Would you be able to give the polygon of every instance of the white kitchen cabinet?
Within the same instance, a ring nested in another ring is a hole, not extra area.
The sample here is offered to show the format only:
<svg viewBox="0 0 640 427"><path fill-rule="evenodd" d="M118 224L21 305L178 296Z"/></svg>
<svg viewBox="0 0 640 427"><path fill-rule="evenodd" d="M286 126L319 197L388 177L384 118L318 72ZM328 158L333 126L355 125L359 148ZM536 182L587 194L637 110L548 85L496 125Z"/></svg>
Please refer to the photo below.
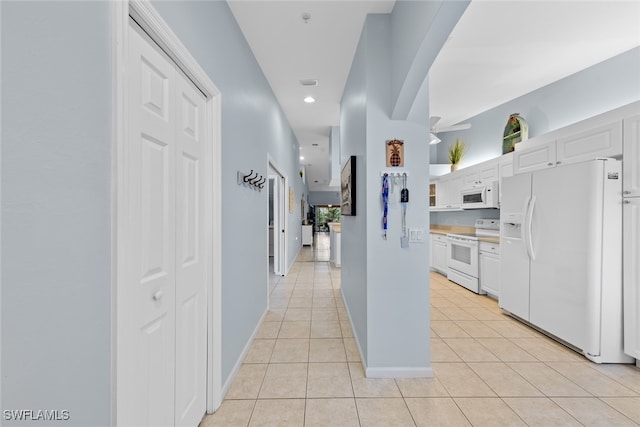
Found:
<svg viewBox="0 0 640 427"><path fill-rule="evenodd" d="M499 185L499 200L502 201L502 179L504 178L513 176L514 172L513 165L513 152L505 154L500 158L499 167L499 176L500 180Z"/></svg>
<svg viewBox="0 0 640 427"><path fill-rule="evenodd" d="M514 174L524 173L565 164L575 163L602 157L620 157L623 151L622 132L622 120L615 120L595 127L593 122L588 126L582 123L563 129L561 134L557 135L557 140L545 140L552 136L546 135L534 140L530 143L523 143L513 154L513 170Z"/></svg>
<svg viewBox="0 0 640 427"><path fill-rule="evenodd" d="M481 241L479 243L479 277L481 290L495 297L499 297L500 287L500 248L498 244Z"/></svg>
<svg viewBox="0 0 640 427"><path fill-rule="evenodd" d="M567 137L558 139L556 145L556 164L574 163L593 159L599 157L616 157L622 155L622 121L618 120L607 124L586 130L578 132Z"/></svg>
<svg viewBox="0 0 640 427"><path fill-rule="evenodd" d="M436 189L437 193L436 197L437 203L436 209L445 210L461 209L461 200L460 191L463 185L464 177L461 173L457 172L448 175L439 180Z"/></svg>
<svg viewBox="0 0 640 427"><path fill-rule="evenodd" d="M330 233L330 262L336 267L340 267L341 263L341 229L339 223L337 229L335 223L329 223Z"/></svg>
<svg viewBox="0 0 640 427"><path fill-rule="evenodd" d="M302 245L307 245L311 246L313 243L313 234L312 225L302 225Z"/></svg>
<svg viewBox="0 0 640 427"><path fill-rule="evenodd" d="M640 198L625 198L623 204L623 266L624 324L624 349L625 353L640 360L640 262L637 262L640 258Z"/></svg>
<svg viewBox="0 0 640 427"><path fill-rule="evenodd" d="M439 234L435 233L430 233L431 241L431 268L434 270L446 275L447 273L447 240L446 235Z"/></svg>
<svg viewBox="0 0 640 427"><path fill-rule="evenodd" d="M437 195L437 191L438 183L437 181L433 182L430 182L429 189L429 205L431 209L436 208L438 199Z"/></svg>
<svg viewBox="0 0 640 427"><path fill-rule="evenodd" d="M507 177L513 176L514 173L513 168L513 152L504 154L500 157L499 168L499 175L500 179Z"/></svg>
<svg viewBox="0 0 640 427"><path fill-rule="evenodd" d="M516 174L524 173L550 167L555 167L556 163L556 142L554 141L539 144L520 150L515 151L513 155L513 173Z"/></svg>
<svg viewBox="0 0 640 427"><path fill-rule="evenodd" d="M499 180L499 157L472 167L464 170L465 173L463 185L467 186L476 185L484 185Z"/></svg>
<svg viewBox="0 0 640 427"><path fill-rule="evenodd" d="M623 138L623 193L625 197L640 197L640 115L636 115L624 119L623 123L624 127Z"/></svg>

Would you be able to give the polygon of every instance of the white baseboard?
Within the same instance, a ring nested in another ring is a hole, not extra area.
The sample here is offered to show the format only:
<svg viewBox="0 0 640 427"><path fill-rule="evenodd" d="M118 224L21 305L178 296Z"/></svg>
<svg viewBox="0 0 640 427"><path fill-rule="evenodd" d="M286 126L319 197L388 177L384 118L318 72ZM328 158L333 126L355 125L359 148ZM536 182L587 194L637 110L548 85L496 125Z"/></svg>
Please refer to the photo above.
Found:
<svg viewBox="0 0 640 427"><path fill-rule="evenodd" d="M372 367L368 367L364 369L366 378L430 378L434 377L434 373L432 367L386 367L380 368Z"/></svg>
<svg viewBox="0 0 640 427"><path fill-rule="evenodd" d="M221 397L223 401L230 387L245 359L250 349L252 344L260 329L267 314L269 309L268 310L268 306L263 313L257 325L242 351L235 365L227 379L223 385L222 390Z"/></svg>

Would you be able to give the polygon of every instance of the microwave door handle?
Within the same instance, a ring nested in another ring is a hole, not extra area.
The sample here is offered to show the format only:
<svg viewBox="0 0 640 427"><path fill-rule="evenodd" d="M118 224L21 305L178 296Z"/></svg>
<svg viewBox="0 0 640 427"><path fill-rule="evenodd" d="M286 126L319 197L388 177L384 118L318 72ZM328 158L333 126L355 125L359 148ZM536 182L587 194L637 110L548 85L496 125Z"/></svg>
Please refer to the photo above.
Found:
<svg viewBox="0 0 640 427"><path fill-rule="evenodd" d="M535 196L532 196L529 202L525 219L524 234L525 232L525 245L529 257L533 262L535 259L535 251L533 246L532 235L532 219L535 206L536 198Z"/></svg>

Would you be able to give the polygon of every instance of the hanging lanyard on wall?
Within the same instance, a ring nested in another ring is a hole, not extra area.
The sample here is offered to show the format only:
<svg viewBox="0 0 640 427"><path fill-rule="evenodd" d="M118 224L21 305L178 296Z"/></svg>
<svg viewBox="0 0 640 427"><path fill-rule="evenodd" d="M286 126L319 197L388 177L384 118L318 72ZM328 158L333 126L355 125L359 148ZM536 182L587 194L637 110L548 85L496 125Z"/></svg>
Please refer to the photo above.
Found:
<svg viewBox="0 0 640 427"><path fill-rule="evenodd" d="M384 173L382 181L382 191L383 213L383 218L382 222L383 230L383 237L386 241L387 237L387 233L388 225L387 221L388 211L389 189L389 177L387 173Z"/></svg>
<svg viewBox="0 0 640 427"><path fill-rule="evenodd" d="M403 175L403 185L400 198L402 210L402 225L401 248L409 248L409 240L407 232L406 221L406 213L407 205L409 201L409 191L407 188L407 175L405 172Z"/></svg>

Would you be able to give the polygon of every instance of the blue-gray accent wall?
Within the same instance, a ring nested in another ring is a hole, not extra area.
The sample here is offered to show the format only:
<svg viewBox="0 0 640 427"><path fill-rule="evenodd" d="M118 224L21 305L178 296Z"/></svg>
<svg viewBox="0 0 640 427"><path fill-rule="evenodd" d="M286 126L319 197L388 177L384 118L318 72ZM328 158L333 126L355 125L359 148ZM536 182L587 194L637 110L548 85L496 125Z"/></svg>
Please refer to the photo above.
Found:
<svg viewBox="0 0 640 427"><path fill-rule="evenodd" d="M69 420L58 422L67 426L111 425L111 234L112 100L110 5L106 2L23 2L1 1L2 70L1 191L2 212L1 309L1 410L41 409L68 411ZM2 426L45 425L41 420L9 421L2 412Z"/></svg>

